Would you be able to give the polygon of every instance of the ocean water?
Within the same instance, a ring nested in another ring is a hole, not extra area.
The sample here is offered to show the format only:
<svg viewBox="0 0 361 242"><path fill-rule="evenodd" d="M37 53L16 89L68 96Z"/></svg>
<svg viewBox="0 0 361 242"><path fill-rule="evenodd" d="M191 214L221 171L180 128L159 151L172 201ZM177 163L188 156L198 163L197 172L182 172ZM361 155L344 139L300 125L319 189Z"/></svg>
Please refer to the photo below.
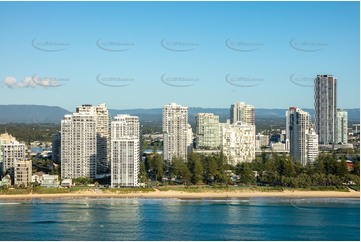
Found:
<svg viewBox="0 0 361 242"><path fill-rule="evenodd" d="M198 199L192 200L170 199L136 199L132 198L102 199L82 199L62 199L46 200L39 199L16 201L0 200L0 240L144 240L261 240L349 240L360 241L360 199L338 198L256 198L234 199Z"/></svg>

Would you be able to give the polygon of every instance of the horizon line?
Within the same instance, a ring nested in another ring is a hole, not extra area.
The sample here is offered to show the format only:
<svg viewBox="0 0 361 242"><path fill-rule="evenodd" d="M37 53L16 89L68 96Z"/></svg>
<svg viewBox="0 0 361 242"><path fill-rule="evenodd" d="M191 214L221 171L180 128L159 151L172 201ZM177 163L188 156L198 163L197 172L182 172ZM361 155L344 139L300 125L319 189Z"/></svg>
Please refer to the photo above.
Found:
<svg viewBox="0 0 361 242"><path fill-rule="evenodd" d="M61 106L57 105L53 106L55 105L37 104L0 104L0 106L39 106L54 107L58 107L68 111L70 111ZM164 107L150 107L146 108L142 107L128 108L114 108L107 106L107 109L120 110L125 110L144 109L161 109ZM256 111L258 109L288 109L291 107L297 107L303 109L314 109L314 107L310 108L311 107L302 107L294 106L291 106L283 108L275 107L268 108L264 107L255 107ZM231 107L209 107L191 106L187 106L185 107L192 108L211 109L228 109ZM344 108L339 108L339 107L336 109L360 109L360 107ZM73 107L75 108L79 106L85 105L87 104L80 104ZM96 106L98 105L102 103L100 103L98 104L91 104L89 105ZM186 105L181 105L184 106Z"/></svg>

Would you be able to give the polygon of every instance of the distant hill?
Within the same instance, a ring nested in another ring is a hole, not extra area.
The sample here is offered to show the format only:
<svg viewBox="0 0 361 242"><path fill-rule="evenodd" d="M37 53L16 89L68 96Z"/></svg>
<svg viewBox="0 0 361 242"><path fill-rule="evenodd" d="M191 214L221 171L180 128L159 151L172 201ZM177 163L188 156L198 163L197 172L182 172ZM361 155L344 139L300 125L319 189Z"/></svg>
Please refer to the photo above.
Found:
<svg viewBox="0 0 361 242"><path fill-rule="evenodd" d="M0 123L25 123L29 124L32 123L38 124L36 123L59 123L65 114L69 114L70 112L60 107L56 106L34 105L0 105Z"/></svg>
<svg viewBox="0 0 361 242"><path fill-rule="evenodd" d="M113 116L117 114L127 114L139 116L143 120L161 120L162 108L155 108L151 109L130 109L122 110L110 109L110 114ZM230 108L211 108L189 107L189 122L193 122L191 121L194 120L194 116L199 113L213 113L220 116L221 123L222 122L229 118L230 112ZM271 118L278 119L285 119L285 113L288 109L272 109L256 108L256 120L259 119ZM360 109L359 108L355 109L345 109L348 113L348 117L349 121L356 122L360 120ZM311 119L313 119L314 115L314 109L304 108L303 110L310 113Z"/></svg>
<svg viewBox="0 0 361 242"><path fill-rule="evenodd" d="M70 114L73 113L58 106L34 105L0 105L0 123L53 123L58 124L65 114ZM161 124L162 114L162 108L154 108L150 109L127 109L123 110L113 109L108 109L112 117L118 114L127 114L139 116L140 120L145 123ZM212 108L190 107L189 110L189 122L194 125L195 121L195 115L198 113L213 113L220 116L220 121L223 122L229 117L229 108ZM279 120L284 119L286 109L272 109L256 108L256 121L262 121L270 119ZM350 122L359 122L360 118L360 109L346 109L348 112L348 117ZM309 112L312 118L314 114L313 109L308 109L306 108L302 110Z"/></svg>

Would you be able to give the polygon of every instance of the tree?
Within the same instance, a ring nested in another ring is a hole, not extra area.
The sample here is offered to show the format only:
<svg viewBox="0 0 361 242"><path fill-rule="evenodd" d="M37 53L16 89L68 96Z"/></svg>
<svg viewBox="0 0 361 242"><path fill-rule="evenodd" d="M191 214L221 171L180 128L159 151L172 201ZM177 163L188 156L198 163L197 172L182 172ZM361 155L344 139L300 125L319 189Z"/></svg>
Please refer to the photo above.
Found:
<svg viewBox="0 0 361 242"><path fill-rule="evenodd" d="M323 173L314 173L311 177L312 185L315 186L326 186L327 184L327 176Z"/></svg>
<svg viewBox="0 0 361 242"><path fill-rule="evenodd" d="M176 178L180 176L181 164L183 162L180 158L174 157L173 156L172 162L170 168L170 174L171 176Z"/></svg>
<svg viewBox="0 0 361 242"><path fill-rule="evenodd" d="M325 173L325 169L324 162L320 156L315 162L313 166L314 171L318 173Z"/></svg>
<svg viewBox="0 0 361 242"><path fill-rule="evenodd" d="M283 155L283 156L279 158L278 155L276 161L277 167L277 171L280 176L284 176L289 177L296 175L295 174L294 166L292 160L284 154Z"/></svg>
<svg viewBox="0 0 361 242"><path fill-rule="evenodd" d="M237 174L241 175L240 176L240 181L242 184L251 185L255 184L256 183L256 179L249 163L240 163L242 164L237 164L236 169Z"/></svg>
<svg viewBox="0 0 361 242"><path fill-rule="evenodd" d="M146 183L148 182L148 178L147 173L145 167L145 163L141 161L139 165L139 173L138 178L140 183Z"/></svg>
<svg viewBox="0 0 361 242"><path fill-rule="evenodd" d="M163 167L162 156L161 158L160 154L157 153L153 156L152 160L153 174L155 175L155 179L159 181L162 181L163 175Z"/></svg>
<svg viewBox="0 0 361 242"><path fill-rule="evenodd" d="M306 175L308 174L303 173L301 174L297 177L297 182L299 187L306 188L310 187L312 184L310 176Z"/></svg>
<svg viewBox="0 0 361 242"><path fill-rule="evenodd" d="M354 174L358 176L360 175L360 161L358 160L359 161L355 161L353 164L353 169L352 174Z"/></svg>
<svg viewBox="0 0 361 242"><path fill-rule="evenodd" d="M203 168L202 164L200 160L196 160L195 162L194 160L194 168L192 174L193 172L192 179L192 183L195 184L202 184L203 182Z"/></svg>
<svg viewBox="0 0 361 242"><path fill-rule="evenodd" d="M352 174L349 174L348 176L348 180L351 181L355 185L359 187L360 187L360 177L356 175Z"/></svg>
<svg viewBox="0 0 361 242"><path fill-rule="evenodd" d="M144 166L145 165L144 169L149 172L149 176L152 180L153 179L161 181L163 177L163 163L162 158L160 154L156 153L157 154L147 155Z"/></svg>
<svg viewBox="0 0 361 242"><path fill-rule="evenodd" d="M182 168L181 171L181 178L184 184L189 185L191 180L191 175L192 175L189 170L186 164L184 162L183 165L180 167Z"/></svg>
<svg viewBox="0 0 361 242"><path fill-rule="evenodd" d="M339 163L338 161L337 164L336 171L336 175L344 182L347 182L348 180L348 175L349 173L346 160L344 156Z"/></svg>
<svg viewBox="0 0 361 242"><path fill-rule="evenodd" d="M214 157L212 155L211 157L207 157L205 163L207 165L203 166L205 167L205 174L204 172L206 182L209 184L214 182L218 173L217 167L218 169L217 163Z"/></svg>
<svg viewBox="0 0 361 242"><path fill-rule="evenodd" d="M172 162L171 171L172 176L174 176L179 179L182 180L183 183L188 185L190 183L191 175L191 174L185 162L182 160L178 158L174 157Z"/></svg>
<svg viewBox="0 0 361 242"><path fill-rule="evenodd" d="M73 179L73 181L75 184L82 185L86 185L90 183L91 181L92 180L88 177L80 177Z"/></svg>
<svg viewBox="0 0 361 242"><path fill-rule="evenodd" d="M324 164L325 168L325 173L328 174L333 174L333 175L337 174L337 162L336 158L332 155L332 156L328 154L324 156L322 156L320 157Z"/></svg>
<svg viewBox="0 0 361 242"><path fill-rule="evenodd" d="M223 184L229 184L230 182L230 178L226 173L225 171L231 169L231 167L227 162L227 157L223 155L222 151L220 154L215 156L216 160L217 168L217 172L215 176L215 182Z"/></svg>
<svg viewBox="0 0 361 242"><path fill-rule="evenodd" d="M280 178L277 172L277 170L276 163L271 159L270 159L266 161L265 166L265 170L262 172L261 177L261 182L266 183L271 185L275 185L279 184L280 181L279 180Z"/></svg>
<svg viewBox="0 0 361 242"><path fill-rule="evenodd" d="M198 154L192 152L188 157L188 162L187 162L191 175L191 182L194 184L199 184L203 183L203 166L200 158Z"/></svg>
<svg viewBox="0 0 361 242"><path fill-rule="evenodd" d="M328 174L327 177L327 185L330 186L342 186L342 182L339 177L336 177L338 176L332 174Z"/></svg>

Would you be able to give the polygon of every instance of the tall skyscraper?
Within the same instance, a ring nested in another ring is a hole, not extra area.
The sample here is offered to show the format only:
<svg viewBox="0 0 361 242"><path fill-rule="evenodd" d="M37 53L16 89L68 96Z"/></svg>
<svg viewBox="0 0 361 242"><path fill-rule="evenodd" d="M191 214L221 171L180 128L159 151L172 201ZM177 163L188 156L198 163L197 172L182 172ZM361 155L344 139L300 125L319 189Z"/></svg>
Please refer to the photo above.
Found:
<svg viewBox="0 0 361 242"><path fill-rule="evenodd" d="M212 149L219 148L221 144L221 136L220 132L221 132L219 120L219 116L212 113L198 113L196 116L196 147L199 148L210 148Z"/></svg>
<svg viewBox="0 0 361 242"><path fill-rule="evenodd" d="M286 110L286 143L289 144L290 155L295 162L300 162L304 166L309 162L313 162L318 155L318 142L314 139L318 139L317 134L313 130L310 121L310 117L309 113L302 110L300 108L290 107L288 112Z"/></svg>
<svg viewBox="0 0 361 242"><path fill-rule="evenodd" d="M96 137L96 121L94 112L90 109L89 111L81 110L77 110L77 112L72 115L65 115L63 120L61 122L61 157L62 161L61 168L61 179L72 178L87 177L93 179L96 177L97 156Z"/></svg>
<svg viewBox="0 0 361 242"><path fill-rule="evenodd" d="M139 118L135 116L125 115L117 115L111 123L111 187L139 187L138 180L139 167L140 153L140 137Z"/></svg>
<svg viewBox="0 0 361 242"><path fill-rule="evenodd" d="M252 162L255 158L255 125L245 124L241 122L238 122L234 124L227 123L225 124L221 124L222 128L222 150L223 154L227 157L228 163L235 166L236 164L244 162Z"/></svg>
<svg viewBox="0 0 361 242"><path fill-rule="evenodd" d="M9 174L11 177L13 181L14 178L14 168L17 161L21 161L25 160L25 152L26 148L24 143L19 143L14 137L7 133L3 133L5 134L0 135L0 174L2 178L5 174Z"/></svg>
<svg viewBox="0 0 361 242"><path fill-rule="evenodd" d="M163 111L162 124L164 144L163 145L163 159L172 162L173 157L177 157L186 160L187 156L189 144L188 135L188 107L183 106L172 103L164 106Z"/></svg>
<svg viewBox="0 0 361 242"><path fill-rule="evenodd" d="M230 113L230 123L233 124L234 124L240 121L244 124L255 125L255 110L254 106L246 104L243 102L239 102L232 105L231 104Z"/></svg>
<svg viewBox="0 0 361 242"><path fill-rule="evenodd" d="M108 157L108 132L109 134L108 112L104 104L98 105L100 106L83 105L76 108L76 112L71 115L65 115L63 120L61 122L61 159L62 163L61 170L61 175L62 179L69 178L88 177L92 179L96 178L97 170L101 173L109 169L107 157Z"/></svg>
<svg viewBox="0 0 361 242"><path fill-rule="evenodd" d="M348 140L348 116L347 111L345 111L341 109L337 109L337 118L336 139L335 143L340 143L347 144Z"/></svg>
<svg viewBox="0 0 361 242"><path fill-rule="evenodd" d="M108 144L109 140L109 128L110 130L109 113L105 104L99 104L98 106L86 105L78 106L75 112L90 112L94 115L96 123L96 131L97 135L96 139L97 155L97 173L100 174L109 172L110 165L109 146Z"/></svg>
<svg viewBox="0 0 361 242"><path fill-rule="evenodd" d="M315 124L316 132L318 135L320 145L321 144L325 144L334 143L336 140L336 128L337 120L336 122L337 108L337 94L336 89L337 79L331 75L317 75L314 81L314 98Z"/></svg>

